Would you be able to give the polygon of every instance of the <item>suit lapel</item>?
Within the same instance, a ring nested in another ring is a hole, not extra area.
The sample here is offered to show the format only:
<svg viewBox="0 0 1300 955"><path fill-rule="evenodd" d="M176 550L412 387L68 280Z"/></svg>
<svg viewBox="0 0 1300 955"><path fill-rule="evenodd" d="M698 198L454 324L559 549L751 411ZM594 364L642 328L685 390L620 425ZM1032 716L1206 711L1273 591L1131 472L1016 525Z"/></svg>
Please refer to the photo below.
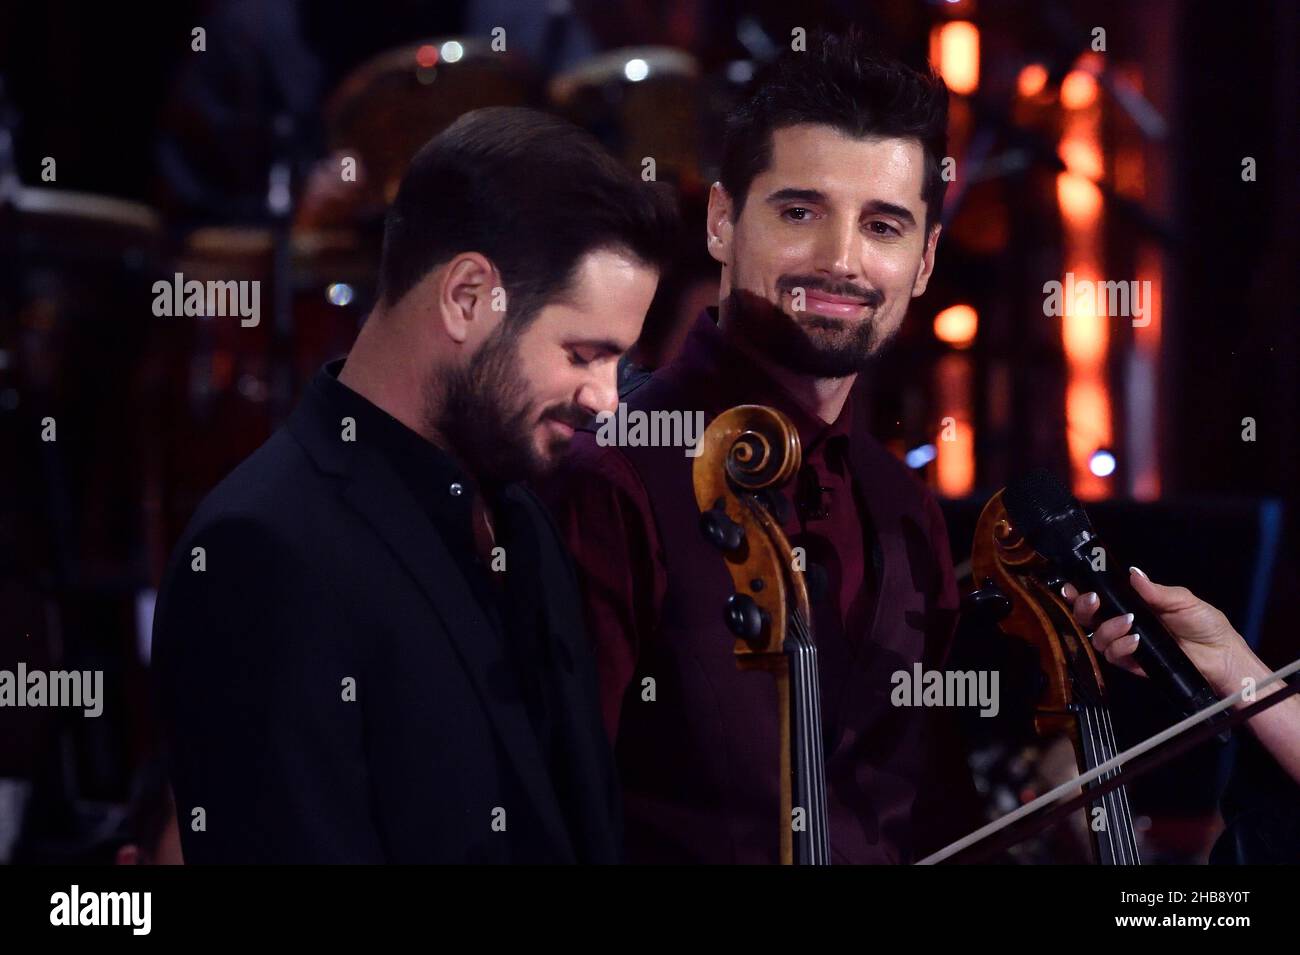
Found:
<svg viewBox="0 0 1300 955"><path fill-rule="evenodd" d="M575 839L582 847L581 862L613 862L618 856L617 834L608 821L617 815L618 787L599 709L595 669L581 613L576 576L557 532L550 523L543 506L520 488L513 488L506 491L516 514L531 524L533 546L537 548L533 565L540 568L539 595L543 610L544 652L550 663L546 670L552 686L551 709L566 787L565 796L572 804L568 815Z"/></svg>
<svg viewBox="0 0 1300 955"><path fill-rule="evenodd" d="M497 735L553 844L569 859L574 852L557 802L549 770L543 759L518 687L502 688L503 674L510 673L496 632L478 604L441 537L399 479L377 453L361 443L341 442L337 422L329 421L328 401L312 386L289 422L290 429L321 469L344 478L343 497L386 544L419 587L440 621L471 679Z"/></svg>
<svg viewBox="0 0 1300 955"><path fill-rule="evenodd" d="M380 535L421 588L459 654L504 747L554 843L569 853L573 852L556 799L548 767L544 763L520 692L503 693L498 687L505 672L498 639L441 539L399 480L374 454L360 448L352 473L353 479L343 494L347 501Z"/></svg>

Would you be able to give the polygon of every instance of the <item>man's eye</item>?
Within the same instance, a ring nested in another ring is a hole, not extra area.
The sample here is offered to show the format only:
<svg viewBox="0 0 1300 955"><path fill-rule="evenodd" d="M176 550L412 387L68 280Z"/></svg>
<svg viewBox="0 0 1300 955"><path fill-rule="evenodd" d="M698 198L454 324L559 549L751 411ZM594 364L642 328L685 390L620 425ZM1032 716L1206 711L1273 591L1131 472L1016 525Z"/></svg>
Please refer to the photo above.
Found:
<svg viewBox="0 0 1300 955"><path fill-rule="evenodd" d="M782 215L792 221L796 221L800 222L805 221L812 216L811 210L801 207L793 207L784 211Z"/></svg>
<svg viewBox="0 0 1300 955"><path fill-rule="evenodd" d="M898 229L883 221L876 220L869 223L868 228L876 234L884 236L886 235L893 236L901 235Z"/></svg>
<svg viewBox="0 0 1300 955"><path fill-rule="evenodd" d="M583 367L589 365L594 359L594 355L589 354L585 354L577 349L570 348L568 351L570 363L576 366Z"/></svg>

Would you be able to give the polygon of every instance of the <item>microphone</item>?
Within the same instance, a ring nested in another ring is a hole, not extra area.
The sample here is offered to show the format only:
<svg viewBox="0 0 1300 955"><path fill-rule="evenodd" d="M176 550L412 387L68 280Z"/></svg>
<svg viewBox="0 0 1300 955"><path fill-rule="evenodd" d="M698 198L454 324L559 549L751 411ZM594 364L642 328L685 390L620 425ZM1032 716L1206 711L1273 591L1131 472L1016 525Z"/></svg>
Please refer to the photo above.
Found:
<svg viewBox="0 0 1300 955"><path fill-rule="evenodd" d="M1134 619L1131 631L1140 637L1134 656L1157 688L1188 717L1220 699L1130 583L1128 572L1111 569L1129 564L1113 559L1097 534L1081 504L1049 471L1039 468L1006 486L1002 499L1012 523L1036 551L1055 565L1056 570L1082 593L1095 592L1099 599L1099 621L1132 612ZM1223 722L1228 714L1220 714L1210 722Z"/></svg>

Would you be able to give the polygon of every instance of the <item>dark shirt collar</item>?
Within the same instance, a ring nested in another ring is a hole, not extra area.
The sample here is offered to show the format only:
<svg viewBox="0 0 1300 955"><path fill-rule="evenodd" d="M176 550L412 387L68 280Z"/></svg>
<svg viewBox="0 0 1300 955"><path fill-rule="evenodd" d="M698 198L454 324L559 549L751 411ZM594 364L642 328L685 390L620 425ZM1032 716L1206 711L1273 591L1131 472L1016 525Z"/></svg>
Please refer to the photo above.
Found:
<svg viewBox="0 0 1300 955"><path fill-rule="evenodd" d="M763 404L776 408L791 420L799 434L802 447L807 452L836 438L847 439L852 430L853 414L851 393L837 418L830 425L805 408L778 382L769 375L722 333L717 324L717 308L704 309L695 320L674 363L689 371L692 382L707 382L707 393L715 413L745 403Z"/></svg>
<svg viewBox="0 0 1300 955"><path fill-rule="evenodd" d="M355 438L357 443L376 450L398 475L420 506L439 528L461 533L469 527L472 505L478 490L470 476L448 452L432 443L338 380L345 358L326 363L317 374L314 384L339 419L350 417L355 420ZM337 426L342 435L342 423Z"/></svg>

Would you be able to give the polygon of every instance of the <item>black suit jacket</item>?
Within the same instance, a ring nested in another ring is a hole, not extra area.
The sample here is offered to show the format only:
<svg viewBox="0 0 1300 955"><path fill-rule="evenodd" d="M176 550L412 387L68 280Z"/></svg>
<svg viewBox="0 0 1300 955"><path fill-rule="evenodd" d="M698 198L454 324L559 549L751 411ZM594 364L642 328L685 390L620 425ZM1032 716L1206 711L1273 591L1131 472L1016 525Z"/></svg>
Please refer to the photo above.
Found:
<svg viewBox="0 0 1300 955"><path fill-rule="evenodd" d="M545 510L522 487L509 489L534 523L544 587L545 678L554 682L556 754L547 766L499 633L489 622L433 525L379 451L346 440L318 381L312 384L289 422L206 497L176 549L160 595L154 630L154 653L184 854L188 862L612 862L618 853L617 788L600 720L594 676L571 563Z"/></svg>

